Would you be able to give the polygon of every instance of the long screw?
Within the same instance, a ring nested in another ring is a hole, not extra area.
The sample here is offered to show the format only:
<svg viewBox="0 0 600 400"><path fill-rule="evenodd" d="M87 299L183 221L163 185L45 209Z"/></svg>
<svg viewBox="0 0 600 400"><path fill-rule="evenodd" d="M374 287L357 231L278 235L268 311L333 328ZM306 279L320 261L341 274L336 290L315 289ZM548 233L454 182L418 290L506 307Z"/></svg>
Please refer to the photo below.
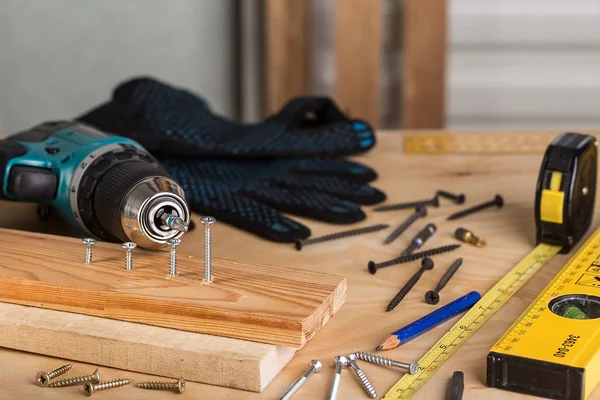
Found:
<svg viewBox="0 0 600 400"><path fill-rule="evenodd" d="M419 248L436 232L437 228L434 224L428 224L411 240L411 244L399 255L402 256L409 255Z"/></svg>
<svg viewBox="0 0 600 400"><path fill-rule="evenodd" d="M379 224L371 226L349 230L334 233L318 237L306 239L297 239L295 242L295 246L296 250L300 251L304 246L312 244L335 240L358 235L374 232L380 231L389 227L389 224Z"/></svg>
<svg viewBox="0 0 600 400"><path fill-rule="evenodd" d="M408 293L414 286L418 281L425 271L433 269L434 263L432 259L428 258L424 258L421 263L421 267L407 282L400 290L388 305L386 311L392 311Z"/></svg>
<svg viewBox="0 0 600 400"><path fill-rule="evenodd" d="M142 382L136 383L136 387L143 389L156 390L168 390L175 391L179 393L184 393L185 389L185 381L183 378L179 378L176 382L166 382L152 381Z"/></svg>
<svg viewBox="0 0 600 400"><path fill-rule="evenodd" d="M336 400L338 391L341 379L341 374L342 370L348 366L348 359L343 356L336 356L334 359L335 372L332 380L332 384L327 398L329 400Z"/></svg>
<svg viewBox="0 0 600 400"><path fill-rule="evenodd" d="M91 264L92 260L92 248L97 242L97 240L93 238L85 238L81 241L86 245L86 249L84 261L85 264Z"/></svg>
<svg viewBox="0 0 600 400"><path fill-rule="evenodd" d="M354 354L350 354L347 358L350 366L354 371L361 385L367 394L372 398L376 398L377 396L376 391L364 372L361 370L356 361L358 357Z"/></svg>
<svg viewBox="0 0 600 400"><path fill-rule="evenodd" d="M87 397L92 395L96 391L119 387L127 385L133 381L132 379L115 379L107 381L96 383L87 382L84 387L84 391Z"/></svg>
<svg viewBox="0 0 600 400"><path fill-rule="evenodd" d="M207 284L212 282L212 277L211 264L212 260L211 255L211 232L210 225L214 223L217 220L213 217L209 216L201 217L201 222L204 226L204 260L205 276L204 280Z"/></svg>
<svg viewBox="0 0 600 400"><path fill-rule="evenodd" d="M50 384L49 387L62 387L73 386L88 382L96 383L100 382L100 376L97 368L92 374L83 376L75 377L70 378L57 381Z"/></svg>
<svg viewBox="0 0 600 400"><path fill-rule="evenodd" d="M125 269L128 270L132 270L132 250L137 247L136 243L132 242L126 242L122 244L122 246L126 251Z"/></svg>
<svg viewBox="0 0 600 400"><path fill-rule="evenodd" d="M374 211L380 212L385 211L390 211L414 208L420 206L428 206L439 207L439 199L437 195L431 199L427 200L423 200L411 202L394 204L381 206L374 208Z"/></svg>
<svg viewBox="0 0 600 400"><path fill-rule="evenodd" d="M167 240L167 244L171 246L170 253L169 275L172 276L176 276L177 274L177 256L176 247L181 243L181 239L177 238L172 238Z"/></svg>
<svg viewBox="0 0 600 400"><path fill-rule="evenodd" d="M48 372L40 371L36 374L36 381L38 385L44 387L49 386L51 380L56 377L62 375L71 369L74 366L71 364L64 364L59 367L52 370Z"/></svg>
<svg viewBox="0 0 600 400"><path fill-rule="evenodd" d="M447 220L455 220L472 214L479 211L495 206L502 209L504 202L502 196L496 195L494 199L488 202L477 205L459 212L453 214L448 217L447 216Z"/></svg>
<svg viewBox="0 0 600 400"><path fill-rule="evenodd" d="M318 373L322 369L322 365L320 361L316 360L311 360L309 364L309 368L283 393L279 400L289 400L304 384L310 376L314 373Z"/></svg>
<svg viewBox="0 0 600 400"><path fill-rule="evenodd" d="M440 280L437 285L435 289L428 291L425 295L425 301L429 304L434 305L438 303L440 298L439 293L446 285L462 264L463 260L462 258L458 258L458 259L454 261Z"/></svg>
<svg viewBox="0 0 600 400"><path fill-rule="evenodd" d="M431 249L405 256L401 256L384 262L378 263L371 261L368 264L368 269L371 274L375 274L378 269L390 266L404 263L427 257L452 251L460 247L460 244L452 244L454 245L449 245Z"/></svg>
<svg viewBox="0 0 600 400"><path fill-rule="evenodd" d="M394 367L406 370L411 374L417 374L419 366L418 361L413 361L410 363L406 363L394 360L377 355L369 353L361 352L357 352L353 354L355 354L358 359L375 364L390 367Z"/></svg>
<svg viewBox="0 0 600 400"><path fill-rule="evenodd" d="M427 213L426 207L421 205L416 207L415 212L405 221L400 225L388 236L384 242L384 244L388 244L392 242L408 229L418 218L425 217Z"/></svg>
<svg viewBox="0 0 600 400"><path fill-rule="evenodd" d="M462 204L466 201L466 197L465 194L454 194L443 190L439 190L436 192L438 196L445 198L454 202L457 204Z"/></svg>

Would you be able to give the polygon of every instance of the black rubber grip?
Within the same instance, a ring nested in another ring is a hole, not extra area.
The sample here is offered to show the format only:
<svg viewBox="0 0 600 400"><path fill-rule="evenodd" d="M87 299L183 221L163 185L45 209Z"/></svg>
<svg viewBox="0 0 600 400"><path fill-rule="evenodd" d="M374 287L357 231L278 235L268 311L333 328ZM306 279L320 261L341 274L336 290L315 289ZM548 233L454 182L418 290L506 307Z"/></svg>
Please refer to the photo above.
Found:
<svg viewBox="0 0 600 400"><path fill-rule="evenodd" d="M7 173L7 166L10 160L14 158L24 156L27 152L27 147L20 143L12 140L0 140L0 188L1 188ZM6 194L0 189L0 194L0 198L6 198Z"/></svg>
<svg viewBox="0 0 600 400"><path fill-rule="evenodd" d="M156 165L136 160L119 163L108 170L100 180L96 189L94 199L94 208L98 222L111 235L122 241L129 241L121 225L121 205L124 197L135 184L146 178L156 176L168 176L161 168Z"/></svg>

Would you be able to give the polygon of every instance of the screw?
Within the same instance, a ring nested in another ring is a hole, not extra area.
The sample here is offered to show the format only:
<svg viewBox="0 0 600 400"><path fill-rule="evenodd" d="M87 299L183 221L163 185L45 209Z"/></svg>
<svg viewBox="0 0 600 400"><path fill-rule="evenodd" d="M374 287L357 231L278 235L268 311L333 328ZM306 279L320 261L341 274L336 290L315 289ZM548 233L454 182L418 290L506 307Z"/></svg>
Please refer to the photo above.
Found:
<svg viewBox="0 0 600 400"><path fill-rule="evenodd" d="M488 243L483 239L478 237L470 231L464 228L457 228L455 232L455 237L460 240L467 243L474 245L477 247L484 247Z"/></svg>
<svg viewBox="0 0 600 400"><path fill-rule="evenodd" d="M447 216L447 220L455 220L464 217L493 206L497 206L498 208L502 208L504 203L502 196L496 195L494 199L490 201L464 210L453 214L448 217Z"/></svg>
<svg viewBox="0 0 600 400"><path fill-rule="evenodd" d="M136 387L144 389L155 390L170 390L175 391L179 393L184 393L185 389L185 381L183 378L179 378L178 381L172 382L162 382L154 381L140 382L136 384Z"/></svg>
<svg viewBox="0 0 600 400"><path fill-rule="evenodd" d="M176 276L177 274L177 257L176 248L181 242L182 241L178 238L172 238L167 240L167 245L168 243L171 247L170 254L170 262L169 275L172 276Z"/></svg>
<svg viewBox="0 0 600 400"><path fill-rule="evenodd" d="M422 275L426 270L430 270L434 268L434 263L432 259L426 257L422 260L421 264L421 268L414 274L400 290L388 305L386 311L392 311L408 293L414 286L418 281Z"/></svg>
<svg viewBox="0 0 600 400"><path fill-rule="evenodd" d="M385 366L391 367L395 367L407 370L411 374L416 374L418 371L419 365L417 361L414 361L410 363L406 363L394 360L377 355L363 352L356 352L356 357L361 360L380 365Z"/></svg>
<svg viewBox="0 0 600 400"><path fill-rule="evenodd" d="M93 238L85 238L81 241L86 245L86 249L84 263L87 264L91 264L92 260L92 248L97 242L97 240Z"/></svg>
<svg viewBox="0 0 600 400"><path fill-rule="evenodd" d="M437 229L434 224L428 224L411 240L411 244L400 254L400 256L409 255L413 253L414 251L418 249L435 233Z"/></svg>
<svg viewBox="0 0 600 400"><path fill-rule="evenodd" d="M343 356L336 356L333 361L334 361L335 370L333 378L332 383L327 399L330 400L336 400L338 391L341 379L341 374L342 370L348 366L348 359Z"/></svg>
<svg viewBox="0 0 600 400"><path fill-rule="evenodd" d="M214 217L206 216L201 218L201 222L204 226L204 259L205 277L204 279L206 283L212 283L211 262L211 234L210 225L214 223L216 220Z"/></svg>
<svg viewBox="0 0 600 400"><path fill-rule="evenodd" d="M379 212L384 211L391 211L396 210L409 209L414 208L420 206L428 206L439 207L439 199L437 195L432 198L433 199L427 200L423 200L411 202L394 204L381 206L374 208L374 210Z"/></svg>
<svg viewBox="0 0 600 400"><path fill-rule="evenodd" d="M360 383L365 391L371 398L377 398L376 390L368 379L366 375L359 367L356 361L358 357L354 354L350 354L347 358L350 366L354 371Z"/></svg>
<svg viewBox="0 0 600 400"><path fill-rule="evenodd" d="M301 250L305 246L311 244L334 240L369 233L379 231L387 228L390 226L387 224L379 224L361 228L338 232L324 236L306 239L297 239L295 242L295 247L297 251Z"/></svg>
<svg viewBox="0 0 600 400"><path fill-rule="evenodd" d="M308 378L313 372L317 373L322 369L322 364L317 360L311 360L309 364L309 368L286 390L279 400L287 400L291 398L304 384Z"/></svg>
<svg viewBox="0 0 600 400"><path fill-rule="evenodd" d="M415 212L405 221L400 225L388 236L384 242L384 244L388 244L392 242L397 238L411 226L418 218L425 217L427 213L426 207L421 205L416 207Z"/></svg>
<svg viewBox="0 0 600 400"><path fill-rule="evenodd" d="M401 256L394 259L379 263L372 262L371 260L368 264L368 269L371 274L375 274L378 269L394 265L400 264L443 253L452 251L462 246L455 244L451 245L443 246L423 251L404 256Z"/></svg>
<svg viewBox="0 0 600 400"><path fill-rule="evenodd" d="M128 270L132 270L132 250L137 247L137 244L132 242L126 242L122 244L122 246L126 251L126 256L125 269Z"/></svg>
<svg viewBox="0 0 600 400"><path fill-rule="evenodd" d="M462 265L463 259L459 258L454 261L440 280L437 285L435 289L428 291L425 295L425 301L429 304L434 305L438 303L440 298L439 293L446 285L461 265Z"/></svg>
<svg viewBox="0 0 600 400"><path fill-rule="evenodd" d="M50 384L49 387L61 387L72 386L88 382L96 383L100 382L100 376L97 368L92 374L84 376L74 377L57 381Z"/></svg>
<svg viewBox="0 0 600 400"><path fill-rule="evenodd" d="M450 385L447 392L446 400L460 400L463 398L464 386L464 373L461 371L455 371L452 376Z"/></svg>
<svg viewBox="0 0 600 400"><path fill-rule="evenodd" d="M466 201L466 197L465 194L455 194L442 190L438 190L437 193L438 196L443 197L452 201L456 203L457 204L462 204Z"/></svg>
<svg viewBox="0 0 600 400"><path fill-rule="evenodd" d="M45 387L49 385L51 380L56 377L62 375L71 369L73 365L71 364L65 364L48 372L40 371L36 374L36 381L39 386Z"/></svg>
<svg viewBox="0 0 600 400"><path fill-rule="evenodd" d="M114 379L108 381L96 383L87 382L84 386L84 390L85 394L89 397L96 391L102 390L119 387L127 385L133 381L132 379Z"/></svg>

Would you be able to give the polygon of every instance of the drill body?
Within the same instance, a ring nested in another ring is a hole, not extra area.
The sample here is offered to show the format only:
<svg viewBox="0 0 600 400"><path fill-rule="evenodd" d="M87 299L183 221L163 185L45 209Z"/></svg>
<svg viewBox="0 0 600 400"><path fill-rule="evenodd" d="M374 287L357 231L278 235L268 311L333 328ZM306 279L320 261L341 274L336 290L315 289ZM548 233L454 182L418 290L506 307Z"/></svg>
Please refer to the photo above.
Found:
<svg viewBox="0 0 600 400"><path fill-rule="evenodd" d="M163 247L168 239L181 236L187 229L190 213L181 187L169 177L156 160L140 145L134 141L120 136L111 136L81 123L61 121L43 124L0 141L0 168L2 187L0 197L9 200L32 202L51 207L71 224L79 227L85 233L106 241L133 241L142 247L151 249Z"/></svg>

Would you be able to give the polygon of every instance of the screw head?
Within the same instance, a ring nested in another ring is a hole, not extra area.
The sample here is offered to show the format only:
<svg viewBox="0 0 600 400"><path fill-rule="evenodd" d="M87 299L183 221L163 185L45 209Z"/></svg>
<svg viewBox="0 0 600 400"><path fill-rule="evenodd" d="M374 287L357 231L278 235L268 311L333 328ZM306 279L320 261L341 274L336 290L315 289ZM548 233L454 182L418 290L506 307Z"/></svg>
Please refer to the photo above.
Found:
<svg viewBox="0 0 600 400"><path fill-rule="evenodd" d="M501 195L497 194L494 199L494 201L495 205L499 208L501 208L503 207L504 201Z"/></svg>
<svg viewBox="0 0 600 400"><path fill-rule="evenodd" d="M348 354L347 359L349 363L353 363L356 362L357 358L356 354L353 353L349 355Z"/></svg>
<svg viewBox="0 0 600 400"><path fill-rule="evenodd" d="M95 383L99 383L101 379L100 378L99 370L97 368L91 375L91 382Z"/></svg>
<svg viewBox="0 0 600 400"><path fill-rule="evenodd" d="M313 367L315 373L319 373L322 368L322 365L320 361L318 360L311 360L309 363L309 367Z"/></svg>
<svg viewBox="0 0 600 400"><path fill-rule="evenodd" d="M36 375L36 381L39 386L45 387L49 385L50 381L50 380L46 372L42 371L39 371Z"/></svg>
<svg viewBox="0 0 600 400"><path fill-rule="evenodd" d="M377 270L376 263L374 261L370 261L368 264L368 269L371 274L375 274Z"/></svg>
<svg viewBox="0 0 600 400"><path fill-rule="evenodd" d="M181 239L177 238L172 238L167 240L167 244L169 244L171 246L177 246L181 243Z"/></svg>
<svg viewBox="0 0 600 400"><path fill-rule="evenodd" d="M178 393L184 393L185 389L185 382L184 378L179 378L178 383L177 389Z"/></svg>
<svg viewBox="0 0 600 400"><path fill-rule="evenodd" d="M203 224L209 225L214 223L217 220L213 217L209 216L203 216L205 217L201 217L200 222Z"/></svg>
<svg viewBox="0 0 600 400"><path fill-rule="evenodd" d="M347 367L348 365L348 360L346 357L339 355L341 356L338 356L334 357L333 362L334 360L334 365L340 364L344 367Z"/></svg>
<svg viewBox="0 0 600 400"><path fill-rule="evenodd" d="M92 246L96 244L97 242L98 241L94 238L93 238L87 237L89 238L84 238L82 241L84 244Z"/></svg>
<svg viewBox="0 0 600 400"><path fill-rule="evenodd" d="M86 382L84 386L84 391L85 395L89 397L90 396L92 395L95 389L93 384L89 382Z"/></svg>
<svg viewBox="0 0 600 400"><path fill-rule="evenodd" d="M429 304L435 305L436 304L439 302L440 297L438 293L432 290L429 290L425 295L425 301Z"/></svg>
<svg viewBox="0 0 600 400"><path fill-rule="evenodd" d="M127 250L131 250L137 247L137 244L133 242L126 242L122 244L122 247Z"/></svg>
<svg viewBox="0 0 600 400"><path fill-rule="evenodd" d="M426 270L430 270L434 268L434 263L432 259L428 257L426 257L422 259L421 266Z"/></svg>
<svg viewBox="0 0 600 400"><path fill-rule="evenodd" d="M439 207L439 198L436 194L432 200L432 206L437 207Z"/></svg>
<svg viewBox="0 0 600 400"><path fill-rule="evenodd" d="M295 249L299 251L302 250L302 240L300 239L296 239L294 243L294 245Z"/></svg>
<svg viewBox="0 0 600 400"><path fill-rule="evenodd" d="M464 204L466 200L466 198L465 194L462 194L462 193L458 195L456 202L458 204Z"/></svg>
<svg viewBox="0 0 600 400"><path fill-rule="evenodd" d="M417 361L412 361L409 367L409 373L412 375L417 373L419 369L419 365Z"/></svg>

